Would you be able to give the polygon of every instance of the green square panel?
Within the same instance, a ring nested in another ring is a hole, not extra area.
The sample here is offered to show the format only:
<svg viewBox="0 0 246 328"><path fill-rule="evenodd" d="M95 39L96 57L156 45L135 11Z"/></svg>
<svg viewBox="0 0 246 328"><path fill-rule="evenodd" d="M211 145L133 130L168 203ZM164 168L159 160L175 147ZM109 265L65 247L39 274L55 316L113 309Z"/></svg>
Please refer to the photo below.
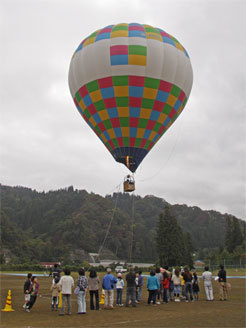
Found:
<svg viewBox="0 0 246 328"><path fill-rule="evenodd" d="M139 118L138 127L141 128L146 128L149 120L147 119Z"/></svg>
<svg viewBox="0 0 246 328"><path fill-rule="evenodd" d="M101 134L102 133L99 127L97 126L95 126L94 130L97 131L98 134Z"/></svg>
<svg viewBox="0 0 246 328"><path fill-rule="evenodd" d="M113 85L116 86L128 86L129 82L128 80L128 76L114 76L112 77L113 83Z"/></svg>
<svg viewBox="0 0 246 328"><path fill-rule="evenodd" d="M129 98L127 97L116 97L116 101L117 107L129 107Z"/></svg>
<svg viewBox="0 0 246 328"><path fill-rule="evenodd" d="M128 53L131 55L141 55L146 56L147 54L147 48L146 46L136 45L129 45L128 49Z"/></svg>
<svg viewBox="0 0 246 328"><path fill-rule="evenodd" d="M152 141L148 140L145 145L144 148L147 149L151 142Z"/></svg>
<svg viewBox="0 0 246 328"><path fill-rule="evenodd" d="M176 97L178 97L180 93L181 89L180 91L180 88L175 85L173 85L171 90L171 94L175 96Z"/></svg>
<svg viewBox="0 0 246 328"><path fill-rule="evenodd" d="M159 88L160 80L158 79L153 78L145 77L144 86L150 88L157 89Z"/></svg>
<svg viewBox="0 0 246 328"><path fill-rule="evenodd" d="M99 100L99 101L94 103L95 106L98 111L103 110L105 109L105 105L103 100Z"/></svg>
<svg viewBox="0 0 246 328"><path fill-rule="evenodd" d="M123 137L123 143L125 147L129 147L129 137Z"/></svg>
<svg viewBox="0 0 246 328"><path fill-rule="evenodd" d="M99 90L99 88L98 81L97 80L87 83L87 85L86 85L89 92L93 92L94 91Z"/></svg>
<svg viewBox="0 0 246 328"><path fill-rule="evenodd" d="M142 104L141 106L142 108L151 109L153 108L155 100L154 99L150 99L144 98L142 100Z"/></svg>
<svg viewBox="0 0 246 328"><path fill-rule="evenodd" d="M105 144L108 148L111 152L112 150L112 149L111 145L107 142ZM103 142L104 142L104 141L103 140Z"/></svg>
<svg viewBox="0 0 246 328"><path fill-rule="evenodd" d="M119 147L119 145L117 139L111 139L115 147Z"/></svg>
<svg viewBox="0 0 246 328"><path fill-rule="evenodd" d="M112 128L112 124L110 120L108 119L106 120L103 121L103 122L106 128L107 129L111 129Z"/></svg>
<svg viewBox="0 0 246 328"><path fill-rule="evenodd" d="M124 26L121 25L119 26L114 26L112 30L112 33L114 31L123 30L127 30L128 32L128 26L122 25Z"/></svg>
<svg viewBox="0 0 246 328"><path fill-rule="evenodd" d="M169 114L172 108L173 107L167 104L165 104L165 105L162 112L167 115Z"/></svg>
<svg viewBox="0 0 246 328"><path fill-rule="evenodd" d="M79 103L81 99L81 96L78 91L77 91L75 95L76 101Z"/></svg>
<svg viewBox="0 0 246 328"><path fill-rule="evenodd" d="M129 127L129 117L121 117L119 118L120 122L120 126L123 127Z"/></svg>
<svg viewBox="0 0 246 328"><path fill-rule="evenodd" d="M161 123L157 122L154 127L153 130L156 132L158 132L162 125Z"/></svg>
<svg viewBox="0 0 246 328"><path fill-rule="evenodd" d="M140 147L142 140L141 138L136 138L135 143L135 147L141 148Z"/></svg>
<svg viewBox="0 0 246 328"><path fill-rule="evenodd" d="M84 112L85 116L89 119L91 116L91 115L88 110L89 109L85 109Z"/></svg>

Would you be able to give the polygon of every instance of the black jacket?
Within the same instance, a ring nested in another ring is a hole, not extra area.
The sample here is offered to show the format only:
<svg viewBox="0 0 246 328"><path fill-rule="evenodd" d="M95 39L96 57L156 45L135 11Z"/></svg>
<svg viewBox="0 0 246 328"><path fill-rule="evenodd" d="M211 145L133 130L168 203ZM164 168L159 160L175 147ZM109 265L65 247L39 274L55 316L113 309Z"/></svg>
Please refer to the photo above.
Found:
<svg viewBox="0 0 246 328"><path fill-rule="evenodd" d="M26 290L30 291L29 290L31 283L31 282L28 278L28 281L27 279L24 285L24 294L28 294L26 292Z"/></svg>
<svg viewBox="0 0 246 328"><path fill-rule="evenodd" d="M131 272L126 275L127 287L136 287L136 274L133 272Z"/></svg>

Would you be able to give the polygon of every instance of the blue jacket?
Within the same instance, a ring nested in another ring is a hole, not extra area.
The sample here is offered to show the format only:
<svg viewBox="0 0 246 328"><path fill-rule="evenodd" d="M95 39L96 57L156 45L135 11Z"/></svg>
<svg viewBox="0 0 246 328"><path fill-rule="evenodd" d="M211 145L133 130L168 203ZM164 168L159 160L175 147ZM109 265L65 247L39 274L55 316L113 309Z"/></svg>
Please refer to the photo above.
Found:
<svg viewBox="0 0 246 328"><path fill-rule="evenodd" d="M117 279L111 274L106 274L103 278L102 284L102 288L105 290L113 290L115 286L116 282L117 284Z"/></svg>
<svg viewBox="0 0 246 328"><path fill-rule="evenodd" d="M147 289L150 290L156 290L160 289L160 283L157 277L158 276L149 276L147 282Z"/></svg>

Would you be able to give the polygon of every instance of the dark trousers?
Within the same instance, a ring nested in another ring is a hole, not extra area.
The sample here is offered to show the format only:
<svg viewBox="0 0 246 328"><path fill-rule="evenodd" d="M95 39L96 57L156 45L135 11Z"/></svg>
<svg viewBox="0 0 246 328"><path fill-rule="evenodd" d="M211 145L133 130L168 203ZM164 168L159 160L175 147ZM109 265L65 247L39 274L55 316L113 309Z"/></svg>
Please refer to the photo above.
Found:
<svg viewBox="0 0 246 328"><path fill-rule="evenodd" d="M193 291L191 282L186 282L185 285L185 292L186 300L188 300L188 292L190 295L190 300L193 300Z"/></svg>
<svg viewBox="0 0 246 328"><path fill-rule="evenodd" d="M98 290L92 290L88 293L90 293L90 309L93 310L95 309L94 305L93 296L94 294L95 296L96 310L99 310L99 294Z"/></svg>
<svg viewBox="0 0 246 328"><path fill-rule="evenodd" d="M37 297L37 295L31 295L30 300L26 305L26 309L27 308L30 310L33 306L36 301Z"/></svg>
<svg viewBox="0 0 246 328"><path fill-rule="evenodd" d="M52 299L52 306L51 304L52 309L54 309L56 305L56 310L58 310L59 298L60 297L53 296Z"/></svg>
<svg viewBox="0 0 246 328"><path fill-rule="evenodd" d="M163 292L163 301L164 303L168 303L168 289L165 289L164 287Z"/></svg>
<svg viewBox="0 0 246 328"><path fill-rule="evenodd" d="M129 305L129 301L131 298L132 303L131 303L133 307L136 307L136 287L127 287L126 302L126 307L130 306Z"/></svg>
<svg viewBox="0 0 246 328"><path fill-rule="evenodd" d="M149 290L148 304L152 303L150 302L153 301L153 305L154 303L155 305L156 301L157 290Z"/></svg>
<svg viewBox="0 0 246 328"><path fill-rule="evenodd" d="M116 299L116 303L117 305L121 305L122 303L122 297L123 289L121 288L117 288L116 291L116 297L117 295Z"/></svg>

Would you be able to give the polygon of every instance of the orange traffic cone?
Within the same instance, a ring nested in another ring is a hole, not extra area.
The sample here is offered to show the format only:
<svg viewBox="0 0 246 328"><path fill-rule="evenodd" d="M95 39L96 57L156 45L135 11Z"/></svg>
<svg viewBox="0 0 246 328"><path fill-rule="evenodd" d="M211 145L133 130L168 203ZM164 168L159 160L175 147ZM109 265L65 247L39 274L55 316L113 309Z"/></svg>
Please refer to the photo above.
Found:
<svg viewBox="0 0 246 328"><path fill-rule="evenodd" d="M100 303L98 304L104 304L105 300L105 294L104 290L102 290Z"/></svg>
<svg viewBox="0 0 246 328"><path fill-rule="evenodd" d="M5 312L9 312L16 311L12 309L11 293L11 290L9 289L7 298L5 308L1 310Z"/></svg>

